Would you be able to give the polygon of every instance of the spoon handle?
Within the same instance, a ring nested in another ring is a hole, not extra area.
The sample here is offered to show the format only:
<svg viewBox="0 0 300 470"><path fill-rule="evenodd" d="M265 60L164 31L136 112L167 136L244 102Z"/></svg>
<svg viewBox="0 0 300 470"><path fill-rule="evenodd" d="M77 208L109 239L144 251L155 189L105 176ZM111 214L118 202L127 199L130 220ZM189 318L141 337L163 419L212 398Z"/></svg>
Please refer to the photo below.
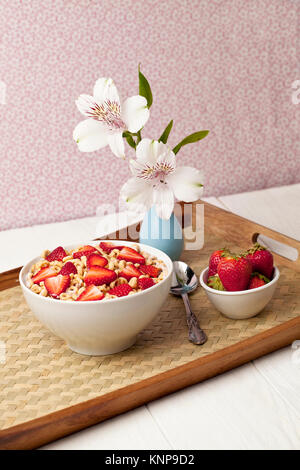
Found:
<svg viewBox="0 0 300 470"><path fill-rule="evenodd" d="M189 341L190 341L195 344L200 345L204 344L207 340L207 337L205 333L200 327L197 319L191 308L189 298L187 293L183 293L182 296L183 301L186 309L187 321L188 328L189 330L188 335Z"/></svg>

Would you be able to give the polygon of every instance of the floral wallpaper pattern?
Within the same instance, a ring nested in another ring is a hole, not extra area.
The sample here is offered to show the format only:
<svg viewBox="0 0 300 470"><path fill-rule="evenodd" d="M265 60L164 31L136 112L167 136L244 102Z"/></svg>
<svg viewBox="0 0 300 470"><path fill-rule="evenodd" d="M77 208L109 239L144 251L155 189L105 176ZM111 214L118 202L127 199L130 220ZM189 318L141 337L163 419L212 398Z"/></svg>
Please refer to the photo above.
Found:
<svg viewBox="0 0 300 470"><path fill-rule="evenodd" d="M210 129L210 135L199 143L184 147L178 154L178 160L204 170L205 176L205 195L220 195L300 182L299 107L292 102L292 84L299 76L297 65L297 29L300 3L292 0L55 0L0 0L0 230L93 215L100 204L117 202L120 186L129 176L128 165L113 156L108 148L89 154L79 152L72 138L73 128L82 118L74 102L80 93L91 93L95 80L102 76L112 76L122 97L131 96L138 91L137 67L139 62L152 87L154 101L150 118L143 132L144 137L158 138L170 119L174 118L174 126L169 140L172 146L193 130ZM127 156L133 156L131 148Z"/></svg>

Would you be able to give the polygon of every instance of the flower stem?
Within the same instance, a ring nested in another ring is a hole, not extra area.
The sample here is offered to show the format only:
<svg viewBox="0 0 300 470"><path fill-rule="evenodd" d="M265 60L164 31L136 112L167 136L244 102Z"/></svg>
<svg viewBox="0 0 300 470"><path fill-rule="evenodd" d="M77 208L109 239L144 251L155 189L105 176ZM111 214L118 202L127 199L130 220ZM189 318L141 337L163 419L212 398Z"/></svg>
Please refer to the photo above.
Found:
<svg viewBox="0 0 300 470"><path fill-rule="evenodd" d="M138 143L142 140L141 131L138 131L137 134L137 140L136 145L138 145Z"/></svg>
<svg viewBox="0 0 300 470"><path fill-rule="evenodd" d="M136 149L136 143L131 133L127 131L123 132L123 138L125 138L127 142L130 146L131 147L135 149Z"/></svg>

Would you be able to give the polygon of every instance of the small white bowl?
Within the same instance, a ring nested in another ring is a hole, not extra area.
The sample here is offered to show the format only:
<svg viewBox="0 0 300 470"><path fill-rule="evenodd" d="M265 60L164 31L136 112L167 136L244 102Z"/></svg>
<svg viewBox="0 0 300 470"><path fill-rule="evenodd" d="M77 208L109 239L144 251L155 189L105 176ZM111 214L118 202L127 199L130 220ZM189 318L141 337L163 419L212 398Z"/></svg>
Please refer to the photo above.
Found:
<svg viewBox="0 0 300 470"><path fill-rule="evenodd" d="M129 296L112 299L106 299L99 301L76 302L72 301L62 301L38 295L31 291L26 285L27 275L32 265L38 261L40 257L30 260L21 270L19 280L27 303L34 314L46 327L56 335L65 340L70 349L81 354L92 355L104 355L116 353L128 348L134 344L138 333L142 331L154 318L160 310L168 295L170 289L173 266L171 259L164 252L149 246L139 244L141 249L163 261L167 267L167 275L162 281L147 289ZM65 247L70 250L80 245L87 245L98 246L99 242L89 241ZM131 246L137 243L122 241L122 245ZM104 240L116 243L116 240Z"/></svg>
<svg viewBox="0 0 300 470"><path fill-rule="evenodd" d="M278 268L274 266L274 272L273 279L267 284L261 287L248 290L231 292L227 291L221 291L211 288L207 285L208 267L202 271L200 277L200 284L205 290L206 294L216 309L229 318L234 319L246 319L254 316L261 312L271 299L274 293L280 274Z"/></svg>

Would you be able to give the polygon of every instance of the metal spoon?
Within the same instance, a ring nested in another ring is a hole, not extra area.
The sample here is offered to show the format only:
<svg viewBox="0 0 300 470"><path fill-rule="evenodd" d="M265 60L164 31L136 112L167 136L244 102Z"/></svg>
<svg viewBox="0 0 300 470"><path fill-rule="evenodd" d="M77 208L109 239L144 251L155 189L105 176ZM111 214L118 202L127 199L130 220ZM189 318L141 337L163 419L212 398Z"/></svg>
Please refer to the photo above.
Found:
<svg viewBox="0 0 300 470"><path fill-rule="evenodd" d="M192 311L188 295L190 293L196 289L198 285L198 279L196 275L190 267L185 263L180 261L173 262L174 269L172 277L172 283L171 287L170 292L175 295L181 295L186 309L187 320L187 324L189 329L188 335L189 341L195 344L200 345L204 344L207 340L207 337L205 333L200 327L197 319L195 315Z"/></svg>

